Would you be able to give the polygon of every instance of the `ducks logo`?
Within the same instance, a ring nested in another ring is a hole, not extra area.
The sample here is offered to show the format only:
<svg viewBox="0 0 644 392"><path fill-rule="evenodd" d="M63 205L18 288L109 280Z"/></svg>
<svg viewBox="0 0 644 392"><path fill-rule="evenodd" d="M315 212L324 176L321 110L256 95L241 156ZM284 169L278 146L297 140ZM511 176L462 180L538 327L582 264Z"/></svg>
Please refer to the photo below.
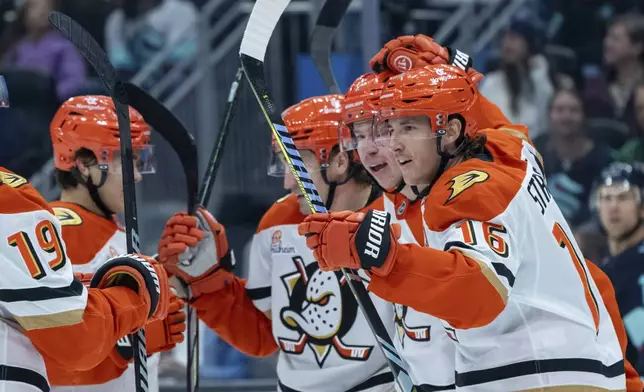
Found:
<svg viewBox="0 0 644 392"><path fill-rule="evenodd" d="M394 304L395 323L397 335L402 347L404 347L406 337L414 341L422 342L426 342L430 340L430 326L412 327L408 326L405 319L408 311L408 307L398 304Z"/></svg>
<svg viewBox="0 0 644 392"><path fill-rule="evenodd" d="M358 311L357 303L353 297L344 277L340 272L325 272L320 270L317 263L311 263L306 267L302 258L298 256L292 258L297 271L281 277L290 298L289 306L283 308L280 313L280 319L285 326L300 333L300 337L296 340L278 338L282 351L291 354L302 354L307 345L313 350L318 366L322 367L332 348L343 358L349 360L366 361L373 350L373 346L354 346L343 343L342 339L349 331L355 322Z"/></svg>

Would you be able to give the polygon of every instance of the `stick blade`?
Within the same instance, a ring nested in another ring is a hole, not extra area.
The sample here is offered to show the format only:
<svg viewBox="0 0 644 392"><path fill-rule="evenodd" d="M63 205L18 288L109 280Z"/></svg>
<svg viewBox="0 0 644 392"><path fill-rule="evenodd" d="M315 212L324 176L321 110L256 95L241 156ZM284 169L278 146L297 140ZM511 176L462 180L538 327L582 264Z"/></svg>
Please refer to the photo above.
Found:
<svg viewBox="0 0 644 392"><path fill-rule="evenodd" d="M264 60L266 50L273 32L281 16L291 0L257 0L254 5L243 36L240 48L240 55L244 54L260 61Z"/></svg>
<svg viewBox="0 0 644 392"><path fill-rule="evenodd" d="M78 49L83 56L90 64L104 83L110 95L117 99L120 103L127 104L127 96L122 89L118 80L118 74L112 66L107 55L101 47L91 35L81 26L69 16L57 11L52 11L49 15L49 22Z"/></svg>
<svg viewBox="0 0 644 392"><path fill-rule="evenodd" d="M177 154L182 165L186 179L188 195L188 211L191 215L195 212L197 204L198 186L198 172L197 149L193 136L187 130L180 120L162 104L138 86L126 81L124 84L125 90L128 96L129 104L141 114L149 125L166 140Z"/></svg>
<svg viewBox="0 0 644 392"><path fill-rule="evenodd" d="M326 0L319 14L311 36L310 44L312 60L329 92L335 94L340 94L341 90L334 75L332 70L331 53L331 47L336 30L343 19L352 0Z"/></svg>

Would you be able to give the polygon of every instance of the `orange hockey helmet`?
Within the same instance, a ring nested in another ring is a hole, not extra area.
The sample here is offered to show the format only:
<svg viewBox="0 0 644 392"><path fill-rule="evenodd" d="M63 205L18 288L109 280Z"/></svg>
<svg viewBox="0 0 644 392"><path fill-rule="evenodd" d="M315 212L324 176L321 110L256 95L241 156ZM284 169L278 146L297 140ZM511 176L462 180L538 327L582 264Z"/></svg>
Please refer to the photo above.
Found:
<svg viewBox="0 0 644 392"><path fill-rule="evenodd" d="M377 73L367 73L356 79L347 92L345 96L344 103L342 107L342 116L338 134L340 145L342 151L351 151L357 148L359 141L355 127L359 123L370 130L376 117L376 112L372 104L379 99L383 88L383 84Z"/></svg>
<svg viewBox="0 0 644 392"><path fill-rule="evenodd" d="M458 67L444 64L439 64L410 70L402 74L391 77L385 84L380 99L373 105L378 107L379 122L392 118L398 117L423 115L429 118L433 136L439 136L444 133L448 122L448 115L460 115L465 121L464 135L470 135L479 129L489 127L488 121L481 110L479 90L467 74Z"/></svg>
<svg viewBox="0 0 644 392"><path fill-rule="evenodd" d="M82 148L88 149L94 153L102 170L106 171L115 158L120 155L120 140L118 124L118 120L113 101L109 96L83 96L73 97L64 102L55 115L51 123L50 130L53 146L55 167L63 171L70 171L76 166L75 157L76 152ZM129 108L132 148L140 154L137 163L140 173L148 173L154 170L151 163L150 128L141 115L134 108Z"/></svg>
<svg viewBox="0 0 644 392"><path fill-rule="evenodd" d="M282 114L282 118L287 129L298 150L309 150L314 152L321 169L328 167L332 149L338 144L338 129L341 118L341 111L343 96L335 94L308 98L286 109ZM269 171L269 175L282 176L285 169L279 158L280 150L277 144L273 138L273 150L276 154L272 155Z"/></svg>

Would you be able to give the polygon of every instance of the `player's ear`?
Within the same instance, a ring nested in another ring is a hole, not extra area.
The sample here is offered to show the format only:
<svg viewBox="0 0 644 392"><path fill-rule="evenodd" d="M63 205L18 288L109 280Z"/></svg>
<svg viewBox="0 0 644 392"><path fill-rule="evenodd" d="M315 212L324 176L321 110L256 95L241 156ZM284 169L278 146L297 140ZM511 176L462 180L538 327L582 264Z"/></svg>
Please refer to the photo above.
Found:
<svg viewBox="0 0 644 392"><path fill-rule="evenodd" d="M89 167L82 159L78 158L76 158L76 167L83 177L85 178L89 177L90 173L90 171Z"/></svg>
<svg viewBox="0 0 644 392"><path fill-rule="evenodd" d="M445 136L443 136L443 144L448 146L454 145L459 138L461 134L463 128L463 124L459 118L452 118L448 123Z"/></svg>
<svg viewBox="0 0 644 392"><path fill-rule="evenodd" d="M346 152L335 152L329 162L331 178L328 180L336 181L346 175L349 169L349 160Z"/></svg>

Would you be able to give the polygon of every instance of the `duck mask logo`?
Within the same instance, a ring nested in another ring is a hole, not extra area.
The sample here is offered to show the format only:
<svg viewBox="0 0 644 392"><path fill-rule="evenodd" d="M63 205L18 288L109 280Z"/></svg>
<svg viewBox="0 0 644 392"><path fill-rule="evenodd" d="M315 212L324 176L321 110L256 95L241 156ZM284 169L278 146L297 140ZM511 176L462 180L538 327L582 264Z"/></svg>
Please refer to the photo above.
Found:
<svg viewBox="0 0 644 392"><path fill-rule="evenodd" d="M281 277L289 295L290 299L289 306L283 308L280 313L280 319L285 326L300 333L300 337L296 340L278 338L282 351L291 354L303 354L307 345L313 350L318 366L322 368L333 346L340 357L349 360L366 361L373 350L373 346L355 346L346 344L341 341L354 324L358 311L357 304L344 277L338 272L324 272L320 270L317 263L311 263L306 267L302 258L298 256L292 258L298 271Z"/></svg>
<svg viewBox="0 0 644 392"><path fill-rule="evenodd" d="M406 319L409 307L398 304L394 304L395 316L395 322L397 335L402 347L405 345L405 337L418 342L425 342L430 341L430 326L411 327L407 324Z"/></svg>

